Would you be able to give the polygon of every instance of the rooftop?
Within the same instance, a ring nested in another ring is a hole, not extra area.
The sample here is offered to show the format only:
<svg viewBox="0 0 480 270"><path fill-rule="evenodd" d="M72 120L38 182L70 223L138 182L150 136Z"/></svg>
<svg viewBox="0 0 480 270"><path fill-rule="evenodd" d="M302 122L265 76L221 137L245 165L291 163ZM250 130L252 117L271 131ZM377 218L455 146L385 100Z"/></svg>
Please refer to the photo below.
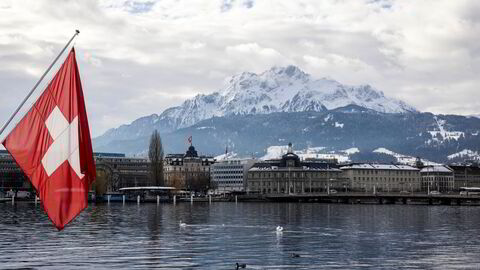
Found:
<svg viewBox="0 0 480 270"><path fill-rule="evenodd" d="M441 172L452 173L452 170L446 166L441 165L439 166L428 166L421 169L422 174L423 173L430 172Z"/></svg>
<svg viewBox="0 0 480 270"><path fill-rule="evenodd" d="M386 164L384 164L362 163L364 164L353 164L345 166L343 166L339 169L345 170L352 169L356 169L385 170L404 170L417 171L420 169L407 165Z"/></svg>

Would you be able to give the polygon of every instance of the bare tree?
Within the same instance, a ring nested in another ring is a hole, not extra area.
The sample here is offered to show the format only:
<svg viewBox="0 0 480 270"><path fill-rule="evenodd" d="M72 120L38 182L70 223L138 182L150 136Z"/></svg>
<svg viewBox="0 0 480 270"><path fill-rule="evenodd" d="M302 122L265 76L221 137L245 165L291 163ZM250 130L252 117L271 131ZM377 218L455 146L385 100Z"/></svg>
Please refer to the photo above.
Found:
<svg viewBox="0 0 480 270"><path fill-rule="evenodd" d="M150 168L152 180L156 186L164 186L163 175L163 161L164 153L160 135L158 131L154 130L151 136L150 140L149 151L148 155L150 160Z"/></svg>

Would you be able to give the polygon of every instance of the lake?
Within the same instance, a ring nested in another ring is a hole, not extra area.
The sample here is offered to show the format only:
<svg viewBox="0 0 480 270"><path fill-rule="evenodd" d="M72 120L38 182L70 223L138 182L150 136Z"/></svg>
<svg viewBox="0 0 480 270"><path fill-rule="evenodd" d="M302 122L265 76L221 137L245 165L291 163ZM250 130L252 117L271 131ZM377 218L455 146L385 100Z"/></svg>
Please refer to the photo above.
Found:
<svg viewBox="0 0 480 270"><path fill-rule="evenodd" d="M400 268L419 269L480 269L480 207L466 206L386 205L296 203L219 203L139 204L90 204L88 208L61 232L57 231L50 222L40 206L33 203L21 202L14 205L0 202L0 269L111 269L154 268L177 269L235 269L235 262L246 264L246 269L396 269ZM283 233L276 233L275 228L279 225L284 227ZM180 221L187 223L185 227L178 226ZM300 257L291 257L294 252Z"/></svg>

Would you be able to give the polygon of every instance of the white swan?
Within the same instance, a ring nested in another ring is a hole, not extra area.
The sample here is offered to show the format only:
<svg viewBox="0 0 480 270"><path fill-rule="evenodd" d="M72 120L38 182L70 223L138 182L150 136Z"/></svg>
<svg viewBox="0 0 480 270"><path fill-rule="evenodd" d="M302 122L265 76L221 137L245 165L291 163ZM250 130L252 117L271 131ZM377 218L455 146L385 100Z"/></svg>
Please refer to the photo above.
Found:
<svg viewBox="0 0 480 270"><path fill-rule="evenodd" d="M276 232L283 232L283 229L285 229L281 226L277 226L276 228Z"/></svg>
<svg viewBox="0 0 480 270"><path fill-rule="evenodd" d="M181 227L185 227L188 225L180 220L179 225Z"/></svg>

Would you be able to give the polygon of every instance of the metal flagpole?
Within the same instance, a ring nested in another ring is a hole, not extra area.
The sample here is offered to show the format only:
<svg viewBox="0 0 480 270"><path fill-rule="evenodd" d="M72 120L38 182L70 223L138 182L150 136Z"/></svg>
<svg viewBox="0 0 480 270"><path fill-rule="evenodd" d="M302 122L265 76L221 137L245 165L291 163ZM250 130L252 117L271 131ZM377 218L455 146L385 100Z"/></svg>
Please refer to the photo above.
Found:
<svg viewBox="0 0 480 270"><path fill-rule="evenodd" d="M0 136L6 128L10 123L28 99L33 93L44 78L57 61L70 44L72 41L80 32L79 30L75 30L75 33L68 42L52 63L34 86L33 88L28 94L15 111L5 124L0 131Z"/></svg>

